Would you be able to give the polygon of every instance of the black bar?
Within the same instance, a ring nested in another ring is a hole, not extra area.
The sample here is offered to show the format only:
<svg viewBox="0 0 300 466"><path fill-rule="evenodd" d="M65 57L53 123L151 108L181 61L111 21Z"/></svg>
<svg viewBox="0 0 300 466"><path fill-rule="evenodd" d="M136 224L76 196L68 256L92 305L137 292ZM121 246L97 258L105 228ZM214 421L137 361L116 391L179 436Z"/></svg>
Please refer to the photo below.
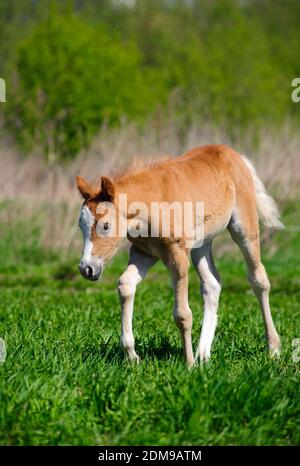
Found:
<svg viewBox="0 0 300 466"><path fill-rule="evenodd" d="M186 463L205 465L215 464L218 461L225 462L230 464L248 462L258 462L265 458L269 465L271 461L287 463L288 460L294 458L295 454L299 455L299 447L255 447L247 446L243 447L237 446L184 446L180 447L164 446L120 446L116 447L108 446L94 446L90 447L84 446L35 446L26 446L22 447L10 446L0 448L0 463L4 465L14 462L17 464L23 464L27 463L31 465L48 463L56 465L58 463L91 465L124 464L132 465L141 464L182 464Z"/></svg>

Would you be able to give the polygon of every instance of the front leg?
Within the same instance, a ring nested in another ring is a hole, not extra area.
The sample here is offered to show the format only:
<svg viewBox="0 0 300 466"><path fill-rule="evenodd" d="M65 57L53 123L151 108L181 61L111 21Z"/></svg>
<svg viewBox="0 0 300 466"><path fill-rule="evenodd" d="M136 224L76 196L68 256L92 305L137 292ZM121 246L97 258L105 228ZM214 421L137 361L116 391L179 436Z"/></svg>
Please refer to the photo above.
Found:
<svg viewBox="0 0 300 466"><path fill-rule="evenodd" d="M157 259L146 254L141 251L135 246L133 245L130 250L130 255L127 268L120 278L118 284L118 290L120 299L122 316L122 328L121 343L129 359L133 361L139 361L139 357L135 351L134 346L135 342L132 329L132 325L134 301L137 283L138 285L146 275L148 270L154 265Z"/></svg>
<svg viewBox="0 0 300 466"><path fill-rule="evenodd" d="M192 313L189 306L188 299L188 275L189 261L186 252L179 247L174 246L168 253L168 257L166 261L167 266L171 272L174 295L173 317L179 329L183 345L185 359L188 366L190 369L194 364L195 360L193 354L191 333L192 331Z"/></svg>

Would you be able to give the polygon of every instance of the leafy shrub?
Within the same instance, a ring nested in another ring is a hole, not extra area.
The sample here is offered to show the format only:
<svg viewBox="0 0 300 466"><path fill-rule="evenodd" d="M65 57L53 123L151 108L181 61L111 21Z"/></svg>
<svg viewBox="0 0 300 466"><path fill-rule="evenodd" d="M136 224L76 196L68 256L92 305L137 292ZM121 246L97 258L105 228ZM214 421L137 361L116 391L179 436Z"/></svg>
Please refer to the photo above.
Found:
<svg viewBox="0 0 300 466"><path fill-rule="evenodd" d="M34 145L42 146L50 159L58 152L66 157L73 155L89 143L90 139L104 121L114 124L123 114L129 117L138 117L149 111L152 103L151 91L147 85L147 73L142 74L141 59L138 50L132 43L122 43L100 26L95 27L88 25L73 15L64 16L52 15L49 19L39 24L28 38L22 42L18 49L16 68L15 85L9 100L9 124L14 129L17 139L29 149Z"/></svg>
<svg viewBox="0 0 300 466"><path fill-rule="evenodd" d="M100 2L85 0L54 0L50 2L53 7L49 16L49 1L11 0L0 5L0 54L3 64L0 71L6 74L7 87L6 122L18 141L28 152L34 145L42 146L50 160L56 153L65 158L73 155L88 144L103 122L115 125L123 114L130 119L139 120L157 108L170 110L167 103L172 96L171 110L180 116L183 136L186 126L196 118L210 119L219 125L226 123L228 128L264 127L274 123L277 128L289 115L299 123L299 106L291 101L291 80L298 76L300 30L298 23L300 12L300 2L296 0L198 0L137 0L133 2L107 0ZM8 70L12 70L13 79L9 79Z"/></svg>

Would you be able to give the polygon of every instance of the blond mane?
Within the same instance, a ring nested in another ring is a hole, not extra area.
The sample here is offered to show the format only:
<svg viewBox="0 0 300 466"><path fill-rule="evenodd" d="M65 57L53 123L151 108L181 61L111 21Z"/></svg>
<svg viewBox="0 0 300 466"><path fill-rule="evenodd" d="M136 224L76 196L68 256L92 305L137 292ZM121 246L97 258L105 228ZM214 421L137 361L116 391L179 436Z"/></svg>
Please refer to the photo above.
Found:
<svg viewBox="0 0 300 466"><path fill-rule="evenodd" d="M172 160L175 156L167 155L161 155L155 158L153 157L147 157L145 160L138 156L132 157L127 166L116 172L111 174L111 178L112 178L114 182L122 180L124 178L144 172L152 170L152 169L162 165L166 162Z"/></svg>

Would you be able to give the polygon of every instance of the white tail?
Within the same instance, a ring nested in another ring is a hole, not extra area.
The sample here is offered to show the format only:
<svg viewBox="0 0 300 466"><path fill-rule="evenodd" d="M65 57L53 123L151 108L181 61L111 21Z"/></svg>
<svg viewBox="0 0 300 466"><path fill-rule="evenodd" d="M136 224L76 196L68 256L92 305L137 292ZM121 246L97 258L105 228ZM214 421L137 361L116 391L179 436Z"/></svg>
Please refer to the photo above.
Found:
<svg viewBox="0 0 300 466"><path fill-rule="evenodd" d="M284 227L283 223L280 220L280 213L276 204L273 198L267 193L264 185L257 175L255 168L251 161L247 157L243 156L242 157L250 172L253 178L255 187L256 203L259 217L264 225L270 228L279 229L283 229Z"/></svg>

